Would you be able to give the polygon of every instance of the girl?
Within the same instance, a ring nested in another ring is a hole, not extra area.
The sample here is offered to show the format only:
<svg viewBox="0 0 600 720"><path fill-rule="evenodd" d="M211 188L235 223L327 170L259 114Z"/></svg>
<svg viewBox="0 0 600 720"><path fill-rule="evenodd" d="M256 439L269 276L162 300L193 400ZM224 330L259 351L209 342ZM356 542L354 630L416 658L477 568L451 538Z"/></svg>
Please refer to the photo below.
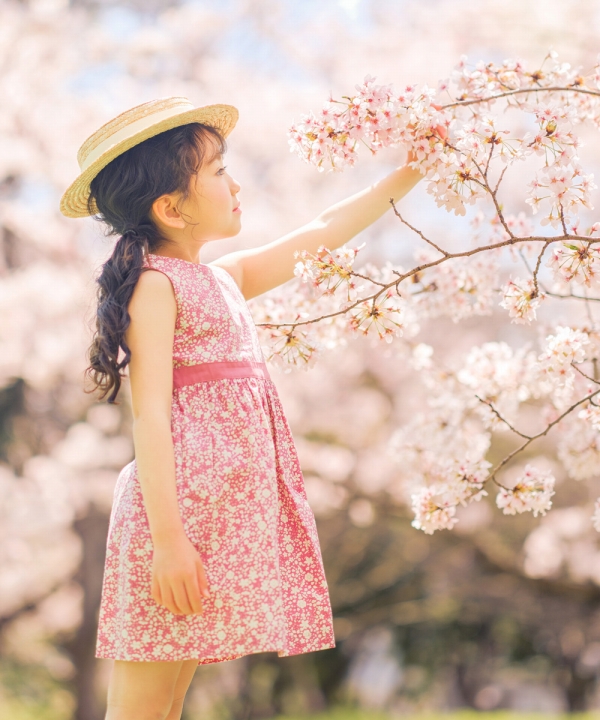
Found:
<svg viewBox="0 0 600 720"><path fill-rule="evenodd" d="M315 252L321 244L336 249L372 223L419 181L419 172L403 166L365 190L333 206L296 231L261 247L230 253L209 264L200 262L201 248L209 241L238 235L241 226L240 187L223 165L225 140L237 121L237 110L225 104L194 108L187 99L174 97L144 103L109 121L84 142L77 155L82 172L61 199L61 212L70 217L97 216L118 239L98 278L97 330L90 349L88 375L109 403L115 401L126 366L130 383L135 459L119 473L109 529L96 656L115 659L108 694L107 720L177 720L181 715L184 697L198 664L219 662L267 650L286 656L335 647L331 610L314 518L307 502L300 465L276 389L269 376L246 301L294 278L295 250Z"/></svg>

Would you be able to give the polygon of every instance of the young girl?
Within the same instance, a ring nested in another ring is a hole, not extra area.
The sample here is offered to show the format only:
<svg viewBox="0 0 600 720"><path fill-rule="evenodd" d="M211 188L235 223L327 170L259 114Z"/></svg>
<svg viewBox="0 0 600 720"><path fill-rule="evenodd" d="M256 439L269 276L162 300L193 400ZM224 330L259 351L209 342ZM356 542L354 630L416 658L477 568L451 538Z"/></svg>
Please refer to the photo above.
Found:
<svg viewBox="0 0 600 720"><path fill-rule="evenodd" d="M307 502L300 465L275 386L268 372L246 301L294 278L295 250L315 252L320 245L337 249L376 220L419 181L419 172L403 166L369 188L333 206L296 231L261 247L230 253L209 264L200 262L201 248L210 241L237 235L241 229L240 186L224 167L225 140L237 121L237 109L223 104L194 109L187 99L176 97L147 102L112 119L84 142L77 155L82 172L61 199L61 212L70 217L96 216L119 238L98 279L97 330L90 350L88 374L109 403L115 401L126 365L129 371L135 459L119 473L110 521L96 656L115 660L109 687L107 720L173 720L180 718L184 697L198 664L219 662L267 650L286 656L335 647L331 610L314 518Z"/></svg>

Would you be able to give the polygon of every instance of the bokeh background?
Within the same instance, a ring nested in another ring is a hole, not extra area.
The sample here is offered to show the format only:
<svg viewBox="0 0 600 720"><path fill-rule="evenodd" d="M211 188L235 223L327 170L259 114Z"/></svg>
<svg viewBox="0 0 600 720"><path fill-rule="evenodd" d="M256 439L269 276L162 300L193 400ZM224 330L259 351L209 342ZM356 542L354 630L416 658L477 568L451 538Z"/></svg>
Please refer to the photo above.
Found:
<svg viewBox="0 0 600 720"><path fill-rule="evenodd" d="M95 220L67 220L58 213L59 197L78 172L76 153L81 142L102 123L128 107L162 95L185 95L196 104L227 102L240 108L240 122L230 138L227 167L241 184L244 229L239 237L206 246L204 263L232 250L267 243L314 217L328 205L370 183L404 160L400 151L389 151L342 174L320 174L288 152L288 125L329 97L348 94L367 73L397 87L416 82L436 86L464 53L473 61L519 57L536 66L552 47L570 64L591 67L600 48L600 7L589 0L387 0L0 0L0 716L100 720L110 663L94 659L96 620L112 491L119 469L133 458L127 386L118 406L108 406L83 391L83 373L93 317L94 275L113 247ZM600 709L600 551L584 505L593 499L586 487L564 480L558 485L554 511L543 518L501 516L489 498L464 510L458 528L428 536L411 527L400 463L387 452L390 437L425 402L402 352L388 345L357 340L325 354L313 370L273 373L297 443L311 504L316 515L334 611L337 648L290 659L261 654L197 671L185 717L221 720L316 713L341 704L399 715L456 708L532 710L548 713ZM449 319L432 321L422 329L423 339L452 358L475 343L514 335L503 313L455 324ZM362 235L365 260L400 262L414 250L414 240L390 213ZM466 226L445 213L419 187L401 203L405 215L439 233L460 235ZM553 463L552 442L541 449ZM515 210L527 207L515 196Z"/></svg>

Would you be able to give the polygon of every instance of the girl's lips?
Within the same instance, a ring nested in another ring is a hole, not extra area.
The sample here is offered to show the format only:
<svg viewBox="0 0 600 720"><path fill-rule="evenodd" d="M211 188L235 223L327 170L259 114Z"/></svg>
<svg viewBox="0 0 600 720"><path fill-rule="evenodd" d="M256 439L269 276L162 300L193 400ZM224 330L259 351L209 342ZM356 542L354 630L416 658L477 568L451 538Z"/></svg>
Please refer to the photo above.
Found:
<svg viewBox="0 0 600 720"><path fill-rule="evenodd" d="M234 211L232 212L237 213L241 213L242 211L240 207L241 206L238 206L232 210Z"/></svg>

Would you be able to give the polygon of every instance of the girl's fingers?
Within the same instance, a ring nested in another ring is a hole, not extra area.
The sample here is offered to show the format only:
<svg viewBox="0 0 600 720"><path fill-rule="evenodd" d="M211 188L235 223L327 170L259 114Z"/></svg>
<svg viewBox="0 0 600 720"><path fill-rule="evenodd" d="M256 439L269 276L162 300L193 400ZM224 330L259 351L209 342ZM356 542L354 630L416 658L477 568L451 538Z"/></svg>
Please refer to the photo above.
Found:
<svg viewBox="0 0 600 720"><path fill-rule="evenodd" d="M185 589L189 605L193 614L198 614L202 613L203 607L200 591L196 577L192 577L185 583Z"/></svg>
<svg viewBox="0 0 600 720"><path fill-rule="evenodd" d="M155 576L153 576L152 580L151 595L154 600L158 605L162 605L162 597L159 584Z"/></svg>
<svg viewBox="0 0 600 720"><path fill-rule="evenodd" d="M439 125L434 128L434 129L440 136L442 139L446 139L447 135L446 129L443 125ZM437 111L441 110L441 106L437 104L433 103L431 104Z"/></svg>
<svg viewBox="0 0 600 720"><path fill-rule="evenodd" d="M162 590L163 605L173 614L182 614L176 604L173 593L170 587L167 584Z"/></svg>
<svg viewBox="0 0 600 720"><path fill-rule="evenodd" d="M196 564L197 570L198 586L201 593L205 598L209 597L208 583L203 565L199 558Z"/></svg>
<svg viewBox="0 0 600 720"><path fill-rule="evenodd" d="M177 610L177 614L192 614L193 612L192 608L190 605L186 591L186 587L184 582L180 582L173 587L173 594Z"/></svg>

